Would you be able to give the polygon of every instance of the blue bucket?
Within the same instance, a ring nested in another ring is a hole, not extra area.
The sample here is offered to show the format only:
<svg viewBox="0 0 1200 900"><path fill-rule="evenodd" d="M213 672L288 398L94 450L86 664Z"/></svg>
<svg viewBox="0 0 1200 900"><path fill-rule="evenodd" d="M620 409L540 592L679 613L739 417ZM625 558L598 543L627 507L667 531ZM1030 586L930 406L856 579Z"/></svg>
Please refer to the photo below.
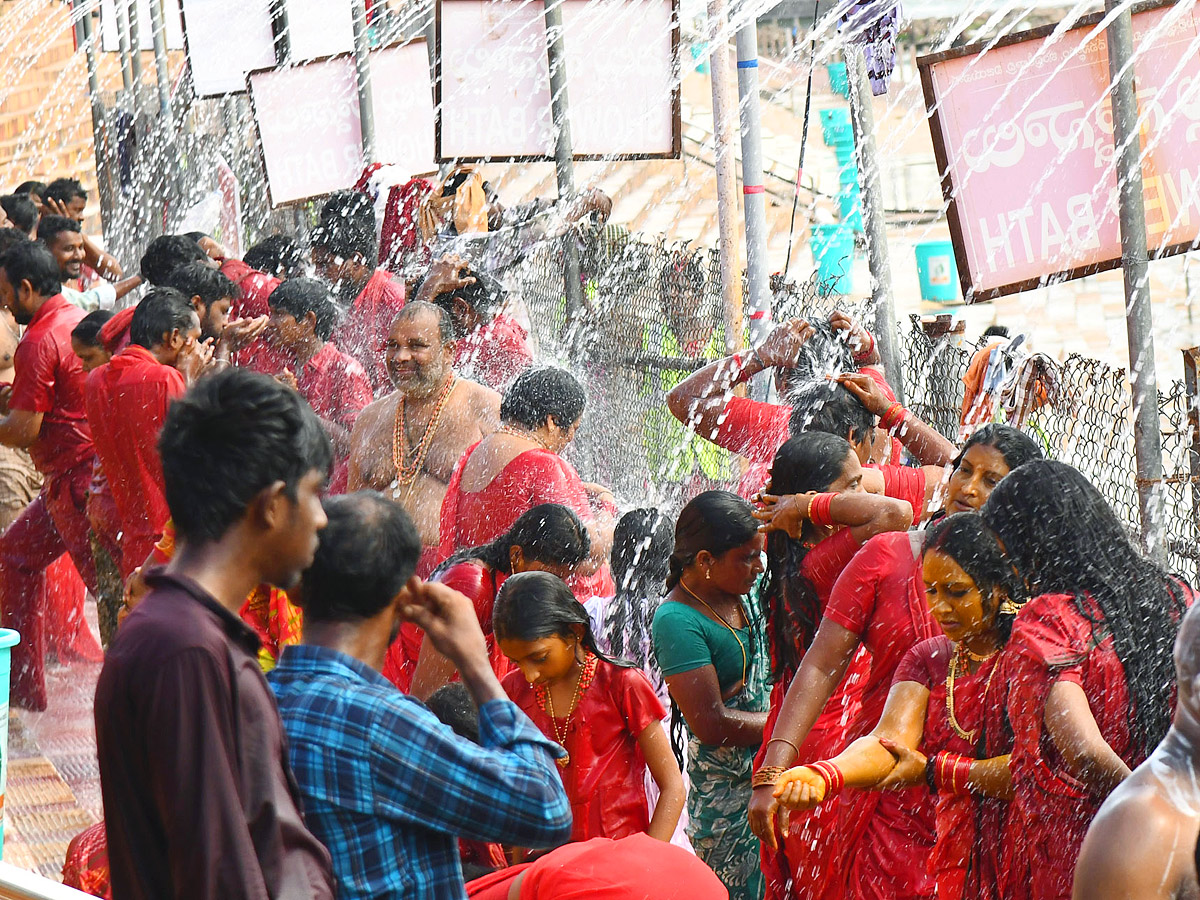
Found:
<svg viewBox="0 0 1200 900"><path fill-rule="evenodd" d="M846 65L844 62L833 62L825 64L830 82L831 88L834 92L845 98L849 99L849 83Z"/></svg>
<svg viewBox="0 0 1200 900"><path fill-rule="evenodd" d="M11 629L0 629L0 859L3 855L4 824L3 815L3 802L6 790L8 759L8 733L11 657L11 648L20 642L20 633Z"/></svg>
<svg viewBox="0 0 1200 900"><path fill-rule="evenodd" d="M917 244L915 248L921 296L923 300L954 303L959 299L959 277L952 243L948 241L931 241Z"/></svg>
<svg viewBox="0 0 1200 900"><path fill-rule="evenodd" d="M820 115L823 139L826 145L832 147L839 143L849 142L853 147L853 131L849 109L844 107L833 108L820 110Z"/></svg>
<svg viewBox="0 0 1200 900"><path fill-rule="evenodd" d="M863 224L861 202L861 190L858 178L858 169L852 165L841 168L839 175L840 188L838 197L841 220L856 231L860 232L864 231Z"/></svg>
<svg viewBox="0 0 1200 900"><path fill-rule="evenodd" d="M852 269L854 257L854 231L844 223L811 223L811 248L817 268L820 294L849 294L852 287Z"/></svg>
<svg viewBox="0 0 1200 900"><path fill-rule="evenodd" d="M696 71L702 74L708 74L709 70L709 65L708 42L690 45L690 52Z"/></svg>

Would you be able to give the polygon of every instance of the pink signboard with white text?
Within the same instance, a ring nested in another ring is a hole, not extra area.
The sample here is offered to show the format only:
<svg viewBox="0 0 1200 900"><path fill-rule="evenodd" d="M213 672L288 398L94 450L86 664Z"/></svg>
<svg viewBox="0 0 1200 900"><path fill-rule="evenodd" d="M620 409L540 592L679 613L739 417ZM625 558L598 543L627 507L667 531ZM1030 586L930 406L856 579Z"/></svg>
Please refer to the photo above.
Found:
<svg viewBox="0 0 1200 900"><path fill-rule="evenodd" d="M1095 15L1055 38L1052 27L1019 35L984 52L978 45L922 58L919 62L964 296L978 301L1120 266L1121 253L1106 35ZM1200 234L1200 15L1195 4L1155 3L1135 11L1133 22L1148 242L1152 258L1189 250Z"/></svg>

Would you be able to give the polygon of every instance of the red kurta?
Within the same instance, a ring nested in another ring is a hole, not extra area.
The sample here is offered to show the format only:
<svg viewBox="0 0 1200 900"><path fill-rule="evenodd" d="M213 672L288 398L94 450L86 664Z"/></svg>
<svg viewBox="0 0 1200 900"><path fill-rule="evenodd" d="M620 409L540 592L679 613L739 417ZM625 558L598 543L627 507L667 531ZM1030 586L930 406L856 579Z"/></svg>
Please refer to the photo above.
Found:
<svg viewBox="0 0 1200 900"><path fill-rule="evenodd" d="M255 318L269 314L268 296L280 284L280 280L252 268L240 260L230 259L222 264L221 271L237 285L242 295L231 304L230 318ZM270 375L279 374L289 363L289 357L286 352L268 342L264 337L260 336L233 355L233 364Z"/></svg>
<svg viewBox="0 0 1200 900"><path fill-rule="evenodd" d="M342 323L332 336L332 340L345 352L357 359L364 367L376 395L380 396L392 389L384 360L384 347L396 316L405 304L405 291L403 283L395 281L391 273L377 268L347 312Z"/></svg>
<svg viewBox="0 0 1200 900"><path fill-rule="evenodd" d="M839 880L843 850L838 829L842 798L838 797L811 811L791 814L789 830L778 853L762 846L762 866L766 881L766 898L826 898L840 900L842 893ZM859 713L863 686L870 667L869 655L860 648L799 750L799 762L829 758L842 750L847 742L847 726ZM860 546L849 529L843 529L817 543L806 555L800 571L813 585L823 614L837 578L854 558ZM761 766L788 688L795 673L787 671L772 688L763 744L755 758L755 769Z"/></svg>
<svg viewBox="0 0 1200 900"><path fill-rule="evenodd" d="M186 381L177 370L161 363L144 347L130 344L110 361L89 374L85 391L88 414L98 455L119 513L122 531L120 569L125 579L143 562L159 539L169 515L157 442L171 401L186 392Z"/></svg>
<svg viewBox="0 0 1200 900"><path fill-rule="evenodd" d="M636 741L649 725L666 718L666 711L643 672L598 660L593 682L581 692L576 710L567 725L564 743L571 763L564 768L557 767L572 808L573 820L572 841L584 841L597 837L617 839L648 830L650 818L644 783L646 762ZM519 670L512 671L501 682L507 694L548 738L558 740L552 720ZM565 715L556 719L560 727Z"/></svg>
<svg viewBox="0 0 1200 900"><path fill-rule="evenodd" d="M320 350L296 372L298 390L319 417L350 430L362 409L373 400L372 389L364 369L358 361L342 352L331 342L325 342ZM328 490L331 495L345 492L348 480L348 453L336 455Z"/></svg>
<svg viewBox="0 0 1200 900"><path fill-rule="evenodd" d="M973 758L991 758L1012 751L1004 723L1005 698L1011 679L1011 658L1005 650L985 661L975 673L959 672L954 685L954 717L964 731L975 734L975 742L969 742L954 732L948 717L946 681L954 645L943 635L923 641L912 648L897 667L894 682L915 682L930 690L921 749L927 757L943 750ZM930 872L936 879L938 900L995 900L1006 896L997 884L1004 877L1005 855L1012 847L1003 843L1008 803L974 794L958 795L940 792L935 799L937 839L933 854L927 857Z"/></svg>
<svg viewBox="0 0 1200 900"><path fill-rule="evenodd" d="M863 687L861 711L848 728L847 744L871 731L880 719L897 666L913 645L941 633L927 606L920 555L921 541L916 532L892 532L871 537L836 581L824 617L857 635L871 657L870 673ZM841 832L845 842L846 896L858 900L888 900L933 896L934 882L925 863L933 849L935 837L933 803L927 790L922 787L899 791L849 791L841 796Z"/></svg>
<svg viewBox="0 0 1200 900"><path fill-rule="evenodd" d="M586 522L594 516L588 495L579 476L570 464L555 453L542 449L531 449L520 454L508 463L481 492L467 492L460 490L463 468L479 444L475 443L466 451L455 467L441 508L439 535L439 561L447 559L455 550L483 545L505 533L522 513L542 503L558 503L572 509ZM573 576L567 581L577 598L614 595L615 591L608 565L589 576Z"/></svg>
<svg viewBox="0 0 1200 900"><path fill-rule="evenodd" d="M498 391L502 391L523 371L532 365L533 358L528 343L528 333L516 320L506 314L499 314L489 323L479 327L457 343L454 367L463 376L484 384Z"/></svg>

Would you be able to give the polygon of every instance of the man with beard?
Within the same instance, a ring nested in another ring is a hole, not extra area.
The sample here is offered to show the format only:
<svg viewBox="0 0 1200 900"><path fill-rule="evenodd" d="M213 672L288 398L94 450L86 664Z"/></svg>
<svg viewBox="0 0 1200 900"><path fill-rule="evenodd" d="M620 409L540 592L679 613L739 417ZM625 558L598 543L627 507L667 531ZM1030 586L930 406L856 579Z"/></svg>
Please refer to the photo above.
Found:
<svg viewBox="0 0 1200 900"><path fill-rule="evenodd" d="M333 194L323 207L311 240L311 259L318 275L330 285L337 301L346 310L341 323L333 334L333 340L342 350L359 360L366 369L377 397L389 388L388 375L380 350L385 342L392 323L405 302L404 286L385 270L374 268L378 254L374 210L369 198L358 192L342 191Z"/></svg>
<svg viewBox="0 0 1200 900"><path fill-rule="evenodd" d="M455 465L467 449L499 427L500 394L491 389L459 377L452 367L457 339L450 316L443 308L422 302L407 305L396 318L386 339L384 361L395 391L367 407L358 418L351 436L349 491L370 488L384 492L403 505L417 525L423 550L416 574L426 578L436 562L441 504Z"/></svg>
<svg viewBox="0 0 1200 900"><path fill-rule="evenodd" d="M56 215L47 215L40 220L37 231L37 238L46 245L53 255L60 268L63 294L70 302L87 312L99 309L112 309L118 300L143 283L140 276L133 276L114 284L102 278L96 280L85 290L79 290L85 262L85 240L78 222L67 217Z"/></svg>
<svg viewBox="0 0 1200 900"><path fill-rule="evenodd" d="M269 318L266 314L248 318L230 318L231 307L240 294L239 287L221 271L204 262L191 262L177 268L164 279L164 286L175 288L188 297L199 318L201 330L201 339L213 341L213 359L219 366L229 364L234 354L251 344L265 331Z"/></svg>

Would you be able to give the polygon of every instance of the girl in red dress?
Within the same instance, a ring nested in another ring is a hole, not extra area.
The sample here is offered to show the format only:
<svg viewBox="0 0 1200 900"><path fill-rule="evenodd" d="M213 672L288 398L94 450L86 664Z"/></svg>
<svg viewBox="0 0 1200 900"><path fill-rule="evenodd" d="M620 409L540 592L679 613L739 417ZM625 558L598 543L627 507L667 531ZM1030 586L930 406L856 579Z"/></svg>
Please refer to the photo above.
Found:
<svg viewBox="0 0 1200 900"><path fill-rule="evenodd" d="M494 602L499 589L509 575L532 570L550 572L566 580L588 556L590 543L586 529L578 516L571 510L559 504L540 504L521 515L507 532L486 545L457 552L431 575L431 579L459 591L472 601L487 642L493 669L500 680L512 669L506 656L496 647L492 623ZM382 673L403 691L423 700L457 676L453 664L423 639L422 630L405 622L388 650Z"/></svg>
<svg viewBox="0 0 1200 900"><path fill-rule="evenodd" d="M683 779L662 723L667 714L643 672L612 662L598 651L586 611L560 579L546 572L528 572L510 577L499 592L492 621L498 645L518 668L501 681L509 696L549 738L557 741L567 751L557 762L574 817L573 841L582 841L597 837L620 838L643 831L662 841L670 841L684 803ZM652 817L649 812L643 782L647 767L661 794Z"/></svg>
<svg viewBox="0 0 1200 900"><path fill-rule="evenodd" d="M1012 563L1035 595L1017 619L1011 645L1017 669L1007 708L1015 737L1012 762L1014 799L1005 846L1013 852L1005 894L1016 900L1066 900L1071 896L1074 867L1088 827L1108 792L1142 762L1167 732L1172 717L1174 674L1172 649L1179 622L1192 597L1187 587L1140 553L1110 506L1080 472L1062 462L1038 461L1022 467L997 486L981 513L1000 538Z"/></svg>
<svg viewBox="0 0 1200 900"><path fill-rule="evenodd" d="M814 762L782 772L777 768L760 770L755 780L775 783L775 794L783 806L803 810L829 803L845 786L886 790L924 784L936 792L936 844L927 860L939 900L996 900L1003 875L1002 838L1011 785L1009 761L1012 739L1004 717L1004 701L1011 679L1006 644L1024 589L993 535L978 516L970 512L943 519L930 528L921 566L928 607L944 634L919 642L899 664L881 717L874 730L831 759ZM837 859L827 859L826 865L837 867Z"/></svg>
<svg viewBox="0 0 1200 900"><path fill-rule="evenodd" d="M617 512L612 493L602 486L583 482L573 467L559 455L573 440L585 406L585 394L579 382L564 369L544 368L523 372L503 396L500 412L502 428L469 448L455 467L441 507L438 558L442 562L457 550L486 544L507 531L521 514L539 503L560 503L574 510L587 525L591 542L590 566L584 567L569 579L572 589L582 598L613 595L613 586L607 562Z"/></svg>
<svg viewBox="0 0 1200 900"><path fill-rule="evenodd" d="M823 432L809 432L790 439L778 450L771 472L770 493L762 496L763 508L755 513L767 531L767 571L759 593L767 616L768 639L772 654L774 686L764 735L767 741L756 759L756 767L774 740L774 725L789 684L818 627L835 581L866 540L882 532L906 529L914 519L910 503L862 491L863 468L848 441ZM841 893L826 862L832 854L840 855L835 802L809 813L795 816L781 843L773 841L762 846L762 863L769 897L839 897ZM870 662L863 652L798 751L808 758L830 756L846 744L846 725L856 715Z"/></svg>
<svg viewBox="0 0 1200 900"><path fill-rule="evenodd" d="M848 741L866 735L879 720L898 664L914 645L941 632L926 605L921 559L923 532L889 532L869 539L836 581L817 632L790 685L762 763L764 767L787 767L797 763L797 747L803 744L862 646L871 654L870 674L863 687L862 709L848 728ZM845 842L844 895L855 900L914 900L933 896L934 882L925 864L934 844L933 804L924 786L901 791L853 791L841 796L841 832ZM946 512L977 511L1000 480L1023 463L1041 457L1041 451L1030 438L1008 425L990 424L976 430L952 465L944 502ZM769 846L775 839L776 802L770 784L754 789L749 814L755 833Z"/></svg>

